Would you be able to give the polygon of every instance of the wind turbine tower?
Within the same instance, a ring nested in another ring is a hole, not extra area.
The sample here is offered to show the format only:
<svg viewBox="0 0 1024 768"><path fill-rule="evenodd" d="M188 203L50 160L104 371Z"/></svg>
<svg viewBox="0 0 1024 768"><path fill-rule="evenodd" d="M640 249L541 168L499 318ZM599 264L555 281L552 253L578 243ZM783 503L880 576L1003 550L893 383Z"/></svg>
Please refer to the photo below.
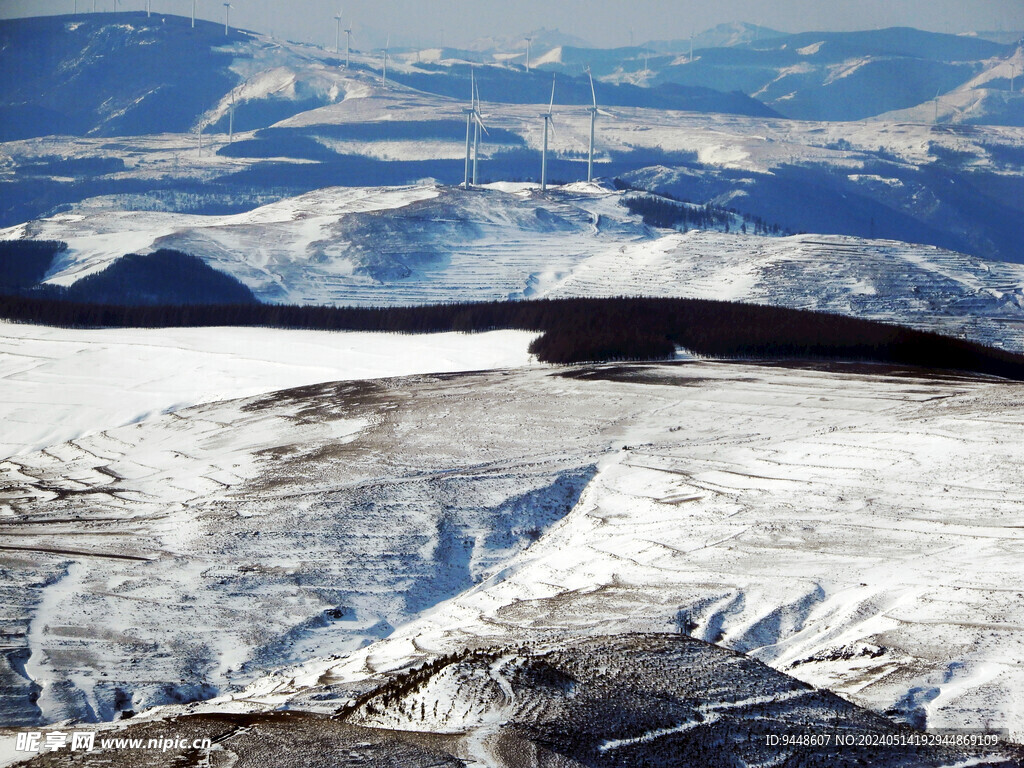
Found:
<svg viewBox="0 0 1024 768"><path fill-rule="evenodd" d="M196 11L196 6L197 0L192 0L191 26L194 30L195 27Z"/></svg>
<svg viewBox="0 0 1024 768"><path fill-rule="evenodd" d="M526 37L525 40L527 44L526 61L526 70L528 74L531 69L531 49L532 37Z"/></svg>
<svg viewBox="0 0 1024 768"><path fill-rule="evenodd" d="M229 2L223 3L225 10L225 36L229 35L229 13L232 6Z"/></svg>
<svg viewBox="0 0 1024 768"><path fill-rule="evenodd" d="M387 80L387 70L390 41L390 35L388 34L384 51L383 56L382 79L382 84L386 84Z"/></svg>
<svg viewBox="0 0 1024 768"><path fill-rule="evenodd" d="M593 169L595 136L595 127L598 110L592 72L588 65L587 71L592 92L592 105L588 110L590 113L590 135L588 159L588 165L587 182L593 181Z"/></svg>
<svg viewBox="0 0 1024 768"><path fill-rule="evenodd" d="M349 67L349 60L350 56L352 33L352 29L350 25L349 27L345 29L346 37L346 53L345 68L348 69Z"/></svg>
<svg viewBox="0 0 1024 768"><path fill-rule="evenodd" d="M335 53L339 55L340 51L341 22L342 20L341 13L339 10L339 14L334 17L336 21L336 36Z"/></svg>
<svg viewBox="0 0 1024 768"><path fill-rule="evenodd" d="M549 105L549 110L541 115L544 120L544 126L541 175L541 191L545 192L547 188L547 157L549 138L549 127L552 135L554 131L553 110L553 106L555 86L555 75L553 72L551 99Z"/></svg>
<svg viewBox="0 0 1024 768"><path fill-rule="evenodd" d="M466 149L465 160L464 189L468 190L470 185L471 140L471 133L475 103L475 83L471 68L471 106L462 110L466 117Z"/></svg>
<svg viewBox="0 0 1024 768"><path fill-rule="evenodd" d="M475 72L471 67L471 105L463 110L467 120L466 133L466 146L464 188L468 190L472 181L473 186L477 183L477 169L480 132L486 132L478 106L478 91L475 80Z"/></svg>
<svg viewBox="0 0 1024 768"><path fill-rule="evenodd" d="M473 154L473 165L472 182L475 187L477 184L477 171L481 133L487 133L480 110L480 100L478 87L475 82L475 76L472 80L474 103L473 115L475 124Z"/></svg>

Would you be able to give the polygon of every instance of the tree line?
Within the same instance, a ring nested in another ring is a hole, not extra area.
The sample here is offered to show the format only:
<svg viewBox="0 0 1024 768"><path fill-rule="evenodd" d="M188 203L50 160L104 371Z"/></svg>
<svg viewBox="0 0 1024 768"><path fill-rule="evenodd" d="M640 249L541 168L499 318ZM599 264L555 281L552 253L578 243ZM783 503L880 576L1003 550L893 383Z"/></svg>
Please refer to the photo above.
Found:
<svg viewBox="0 0 1024 768"><path fill-rule="evenodd" d="M591 362L668 359L679 347L706 357L778 360L834 360L874 362L981 373L1024 381L1024 356L972 342L883 323L819 312L709 300L670 298L577 298L368 308L249 304L154 306L122 306L110 304L90 304L20 296L0 296L0 318L11 321L79 328L133 327L138 328L235 326L404 333L479 332L501 329L518 329L542 333L529 348L541 361L559 364Z"/></svg>

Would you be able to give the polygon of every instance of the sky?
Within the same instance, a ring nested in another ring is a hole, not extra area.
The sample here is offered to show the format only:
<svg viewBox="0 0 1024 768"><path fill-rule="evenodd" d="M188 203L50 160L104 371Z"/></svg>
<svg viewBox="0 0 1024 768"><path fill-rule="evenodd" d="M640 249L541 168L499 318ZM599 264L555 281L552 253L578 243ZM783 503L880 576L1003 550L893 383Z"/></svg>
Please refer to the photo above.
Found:
<svg viewBox="0 0 1024 768"><path fill-rule="evenodd" d="M541 28L558 29L602 47L629 45L631 31L635 42L662 39L685 38L721 23L747 21L787 32L868 29L890 26L910 26L933 31L959 33L980 30L1024 30L1024 0L718 0L698 2L694 0L232 0L231 25L314 44L333 45L339 6L346 26L352 24L356 47L379 45L388 32L395 47L463 46L481 37L518 37ZM148 0L0 0L0 18L73 12L76 1L80 12L91 11L94 1L99 10L144 10ZM191 14L192 0L150 0L154 13ZM223 0L196 0L199 17L224 22Z"/></svg>

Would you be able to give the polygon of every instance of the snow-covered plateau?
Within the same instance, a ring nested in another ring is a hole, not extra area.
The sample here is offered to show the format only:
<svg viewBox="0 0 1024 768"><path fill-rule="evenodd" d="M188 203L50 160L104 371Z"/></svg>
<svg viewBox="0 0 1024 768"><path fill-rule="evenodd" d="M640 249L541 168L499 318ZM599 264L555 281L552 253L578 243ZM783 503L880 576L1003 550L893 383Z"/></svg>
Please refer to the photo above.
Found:
<svg viewBox="0 0 1024 768"><path fill-rule="evenodd" d="M747 653L786 673L917 726L1003 728L1021 739L1020 500L1014 492L1021 459L1021 385L992 380L930 376L875 367L822 370L689 361L673 364L524 369L320 385L192 408L143 423L110 430L6 461L3 567L8 643L4 706L8 722L112 718L119 710L214 697L194 711L222 712L283 707L332 712L370 677L468 647L675 629L682 611L692 636Z"/></svg>

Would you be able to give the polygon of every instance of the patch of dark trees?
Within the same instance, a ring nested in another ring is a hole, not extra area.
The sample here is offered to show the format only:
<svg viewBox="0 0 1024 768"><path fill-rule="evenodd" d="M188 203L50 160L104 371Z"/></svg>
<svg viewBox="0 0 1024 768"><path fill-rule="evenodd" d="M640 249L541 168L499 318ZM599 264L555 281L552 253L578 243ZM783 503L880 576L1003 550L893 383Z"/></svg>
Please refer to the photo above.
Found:
<svg viewBox="0 0 1024 768"><path fill-rule="evenodd" d="M257 300L249 288L230 276L213 269L196 256L165 248L146 255L128 254L101 271L80 279L70 286L40 285L57 254L67 248L62 242L21 240L17 241L0 241L0 292L29 298L77 304L140 306L163 306L256 304Z"/></svg>
<svg viewBox="0 0 1024 768"><path fill-rule="evenodd" d="M34 159L32 163L26 163L18 166L17 171L22 174L36 176L86 177L107 175L123 172L126 168L123 158L117 157L92 156L78 157L43 156Z"/></svg>
<svg viewBox="0 0 1024 768"><path fill-rule="evenodd" d="M7 320L71 327L174 327L237 326L409 333L448 332L479 332L500 329L520 329L543 333L530 347L541 361L562 364L604 361L666 359L674 356L677 346L707 357L776 360L830 360L861 361L980 373L1024 381L1024 356L966 341L892 325L824 313L765 306L693 299L613 298L546 299L531 301L451 304L411 307L347 308L251 304L193 305L136 307L107 304L89 304L31 297L0 296L0 317Z"/></svg>
<svg viewBox="0 0 1024 768"><path fill-rule="evenodd" d="M57 241L25 240L0 240L0 293L9 294L20 293L34 286L44 278L56 255L67 248L66 243Z"/></svg>
<svg viewBox="0 0 1024 768"><path fill-rule="evenodd" d="M770 224L758 216L715 205L709 202L700 205L677 200L669 195L655 195L645 192L640 194L625 196L618 203L634 214L641 216L644 223L651 227L678 229L685 232L691 228L704 229L722 228L728 233L736 218L742 219L738 230L744 233L775 235L784 234L779 224ZM614 183L617 189L633 189L630 185L616 177Z"/></svg>

